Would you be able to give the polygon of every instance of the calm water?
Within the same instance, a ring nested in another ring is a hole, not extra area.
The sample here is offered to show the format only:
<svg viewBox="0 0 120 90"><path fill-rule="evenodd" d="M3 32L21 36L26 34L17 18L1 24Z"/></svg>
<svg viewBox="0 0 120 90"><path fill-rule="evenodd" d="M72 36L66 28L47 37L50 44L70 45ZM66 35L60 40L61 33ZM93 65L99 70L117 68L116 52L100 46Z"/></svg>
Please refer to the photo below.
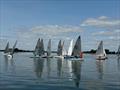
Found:
<svg viewBox="0 0 120 90"><path fill-rule="evenodd" d="M14 56L13 60L9 60L4 57L2 53L0 53L0 90L39 90L37 89L42 90L120 90L120 60L118 60L116 55L108 55L108 59L104 61L96 61L93 55L84 55L85 60L83 61L74 61L58 59L43 59L35 58L37 59L31 58L29 57L33 55L32 53L18 53L14 54Z"/></svg>

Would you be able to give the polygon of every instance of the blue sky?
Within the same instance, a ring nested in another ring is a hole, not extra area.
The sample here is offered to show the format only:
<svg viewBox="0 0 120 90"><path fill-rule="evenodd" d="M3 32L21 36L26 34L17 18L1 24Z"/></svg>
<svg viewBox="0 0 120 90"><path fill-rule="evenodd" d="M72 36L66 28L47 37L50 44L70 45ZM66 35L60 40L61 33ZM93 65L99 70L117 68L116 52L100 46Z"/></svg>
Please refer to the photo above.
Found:
<svg viewBox="0 0 120 90"><path fill-rule="evenodd" d="M96 49L99 41L102 40L104 41L105 47L106 48L113 50L117 50L119 44L120 26L120 1L118 0L66 0L36 0L0 0L0 34L1 48L4 48L4 46L9 40L12 45L17 38L18 42L17 48L18 47L19 47L23 49L34 49L36 42L39 37L45 39L45 43L47 43L48 39L49 38L53 39L53 42L54 46L58 44L59 39L65 40L67 45L71 39L76 39L80 34L82 38L82 49L85 50L89 50L93 48Z"/></svg>

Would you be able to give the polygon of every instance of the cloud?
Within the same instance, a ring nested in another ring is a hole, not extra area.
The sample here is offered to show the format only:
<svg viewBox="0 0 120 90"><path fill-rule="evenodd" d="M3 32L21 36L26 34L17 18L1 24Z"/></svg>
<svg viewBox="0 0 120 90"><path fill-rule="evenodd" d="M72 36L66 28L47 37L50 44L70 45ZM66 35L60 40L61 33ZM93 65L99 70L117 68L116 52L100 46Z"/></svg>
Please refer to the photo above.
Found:
<svg viewBox="0 0 120 90"><path fill-rule="evenodd" d="M108 28L114 28L112 27L116 28L120 28L120 19L112 19L105 16L100 16L102 17L94 18L89 18L82 22L81 26L91 26L95 27Z"/></svg>
<svg viewBox="0 0 120 90"><path fill-rule="evenodd" d="M92 35L95 36L118 36L119 33L120 35L120 29L116 29L116 30L109 31L105 31L93 32Z"/></svg>
<svg viewBox="0 0 120 90"><path fill-rule="evenodd" d="M72 26L64 25L66 26L52 25L46 25L44 26L36 26L32 28L31 29L32 34L33 33L37 33L46 34L44 35L48 34L51 35L55 35L63 33L74 32L82 32L83 30L78 26Z"/></svg>
<svg viewBox="0 0 120 90"><path fill-rule="evenodd" d="M17 34L19 43L20 46L18 47L24 47L23 44L23 43L25 44L25 48L27 49L31 48L29 49L34 49L34 47L36 44L38 38L43 38L44 40L45 45L47 45L49 39L52 39L52 41L55 47L57 47L58 42L60 39L68 41L72 39L73 36L75 39L77 39L74 37L78 37L78 35L79 35L85 30L81 29L81 27L80 26L64 25L41 25L39 26L35 26L30 28L26 28L26 30L24 31L22 30L18 30L18 36ZM77 33L77 36L76 34L74 33Z"/></svg>

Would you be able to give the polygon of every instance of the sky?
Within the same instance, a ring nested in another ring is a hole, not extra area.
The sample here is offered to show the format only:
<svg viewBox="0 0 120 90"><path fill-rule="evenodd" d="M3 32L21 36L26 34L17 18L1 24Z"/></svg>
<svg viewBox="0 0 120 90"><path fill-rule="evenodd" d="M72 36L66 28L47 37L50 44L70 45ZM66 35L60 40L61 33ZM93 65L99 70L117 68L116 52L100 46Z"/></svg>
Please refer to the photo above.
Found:
<svg viewBox="0 0 120 90"><path fill-rule="evenodd" d="M113 50L117 50L120 43L120 0L58 0L7 0L0 0L0 48L3 49L5 48L7 42L9 41L11 46L11 48L15 41L15 40L19 40L18 41L17 47L21 49L27 49L32 50L34 49L37 42L38 38L44 38L45 48L47 44L49 39L52 39L52 49L55 50L57 49L57 45L60 39L64 41L65 41L65 47L67 48L71 39L76 40L79 35L81 36L82 42L82 50L86 50L97 49L98 45L102 39L104 43L104 47L107 49Z"/></svg>

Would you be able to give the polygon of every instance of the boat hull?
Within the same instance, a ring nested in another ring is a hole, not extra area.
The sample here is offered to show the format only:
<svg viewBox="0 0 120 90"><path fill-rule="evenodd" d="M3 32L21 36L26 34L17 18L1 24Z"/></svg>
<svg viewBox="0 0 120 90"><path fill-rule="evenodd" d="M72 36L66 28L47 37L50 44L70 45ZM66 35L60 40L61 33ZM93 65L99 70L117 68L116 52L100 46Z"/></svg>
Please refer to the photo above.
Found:
<svg viewBox="0 0 120 90"><path fill-rule="evenodd" d="M97 56L96 59L99 60L104 60L108 58L105 56Z"/></svg>

